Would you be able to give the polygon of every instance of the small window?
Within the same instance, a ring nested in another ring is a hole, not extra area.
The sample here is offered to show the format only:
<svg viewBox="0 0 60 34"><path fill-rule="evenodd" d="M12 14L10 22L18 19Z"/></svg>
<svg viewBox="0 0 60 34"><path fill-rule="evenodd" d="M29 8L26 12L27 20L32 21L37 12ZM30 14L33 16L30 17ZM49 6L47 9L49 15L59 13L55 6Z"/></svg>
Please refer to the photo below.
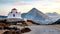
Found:
<svg viewBox="0 0 60 34"><path fill-rule="evenodd" d="M18 13L17 11L16 13Z"/></svg>
<svg viewBox="0 0 60 34"><path fill-rule="evenodd" d="M15 17L15 14L13 14L13 17Z"/></svg>

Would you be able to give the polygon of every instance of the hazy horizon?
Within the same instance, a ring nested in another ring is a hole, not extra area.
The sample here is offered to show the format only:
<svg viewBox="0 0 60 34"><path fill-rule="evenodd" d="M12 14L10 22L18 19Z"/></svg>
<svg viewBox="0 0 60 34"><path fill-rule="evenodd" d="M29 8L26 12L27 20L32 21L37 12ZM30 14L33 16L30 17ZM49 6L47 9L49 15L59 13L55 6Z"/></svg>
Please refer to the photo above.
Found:
<svg viewBox="0 0 60 34"><path fill-rule="evenodd" d="M24 13L27 12L33 8L37 8L38 10L44 12L42 13L51 12L56 12L60 14L60 0L0 0L0 15L7 15L11 10L11 9L15 8L19 11L18 12Z"/></svg>

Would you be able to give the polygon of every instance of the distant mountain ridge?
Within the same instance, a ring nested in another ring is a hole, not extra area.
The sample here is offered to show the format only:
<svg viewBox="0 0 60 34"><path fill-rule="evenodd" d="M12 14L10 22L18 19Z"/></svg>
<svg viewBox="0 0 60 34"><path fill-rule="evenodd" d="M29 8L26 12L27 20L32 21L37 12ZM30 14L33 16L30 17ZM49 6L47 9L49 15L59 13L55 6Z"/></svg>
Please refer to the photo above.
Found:
<svg viewBox="0 0 60 34"><path fill-rule="evenodd" d="M52 18L53 21L58 21L56 20L60 19L60 14L59 14L55 12L51 13L46 13L47 16L51 18Z"/></svg>
<svg viewBox="0 0 60 34"><path fill-rule="evenodd" d="M7 18L7 16L4 16L0 15L0 18Z"/></svg>
<svg viewBox="0 0 60 34"><path fill-rule="evenodd" d="M60 14L59 14L55 12L52 13L48 12L50 13L46 13L46 15L51 16L60 16Z"/></svg>
<svg viewBox="0 0 60 34"><path fill-rule="evenodd" d="M60 19L59 19L55 22L51 24L60 24Z"/></svg>

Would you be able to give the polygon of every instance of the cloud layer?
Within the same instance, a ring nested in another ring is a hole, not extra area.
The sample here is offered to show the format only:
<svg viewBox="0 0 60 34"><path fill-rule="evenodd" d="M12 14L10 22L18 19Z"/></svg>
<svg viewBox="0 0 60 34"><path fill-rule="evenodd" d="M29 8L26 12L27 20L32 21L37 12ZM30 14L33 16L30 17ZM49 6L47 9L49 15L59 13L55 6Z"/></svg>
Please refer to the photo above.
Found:
<svg viewBox="0 0 60 34"><path fill-rule="evenodd" d="M4 4L11 5L28 5L33 4L37 3L37 4L46 2L49 3L47 2L54 3L60 3L60 0L0 0L0 5L4 5L2 4L6 5ZM35 2L36 3L34 3L34 2Z"/></svg>
<svg viewBox="0 0 60 34"><path fill-rule="evenodd" d="M46 12L58 12L59 14L60 8L60 0L0 0L0 14L6 15L9 11L11 11L12 8L16 7L19 11L24 12L28 11L32 8L34 7L40 10L45 13Z"/></svg>

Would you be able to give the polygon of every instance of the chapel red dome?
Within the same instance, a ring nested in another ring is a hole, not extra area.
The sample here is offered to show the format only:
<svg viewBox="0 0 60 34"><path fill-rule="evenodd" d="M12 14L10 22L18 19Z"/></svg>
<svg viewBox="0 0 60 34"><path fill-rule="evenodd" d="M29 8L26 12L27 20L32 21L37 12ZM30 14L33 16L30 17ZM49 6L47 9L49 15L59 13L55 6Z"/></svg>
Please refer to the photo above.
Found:
<svg viewBox="0 0 60 34"><path fill-rule="evenodd" d="M18 10L15 8L11 9L14 10Z"/></svg>

